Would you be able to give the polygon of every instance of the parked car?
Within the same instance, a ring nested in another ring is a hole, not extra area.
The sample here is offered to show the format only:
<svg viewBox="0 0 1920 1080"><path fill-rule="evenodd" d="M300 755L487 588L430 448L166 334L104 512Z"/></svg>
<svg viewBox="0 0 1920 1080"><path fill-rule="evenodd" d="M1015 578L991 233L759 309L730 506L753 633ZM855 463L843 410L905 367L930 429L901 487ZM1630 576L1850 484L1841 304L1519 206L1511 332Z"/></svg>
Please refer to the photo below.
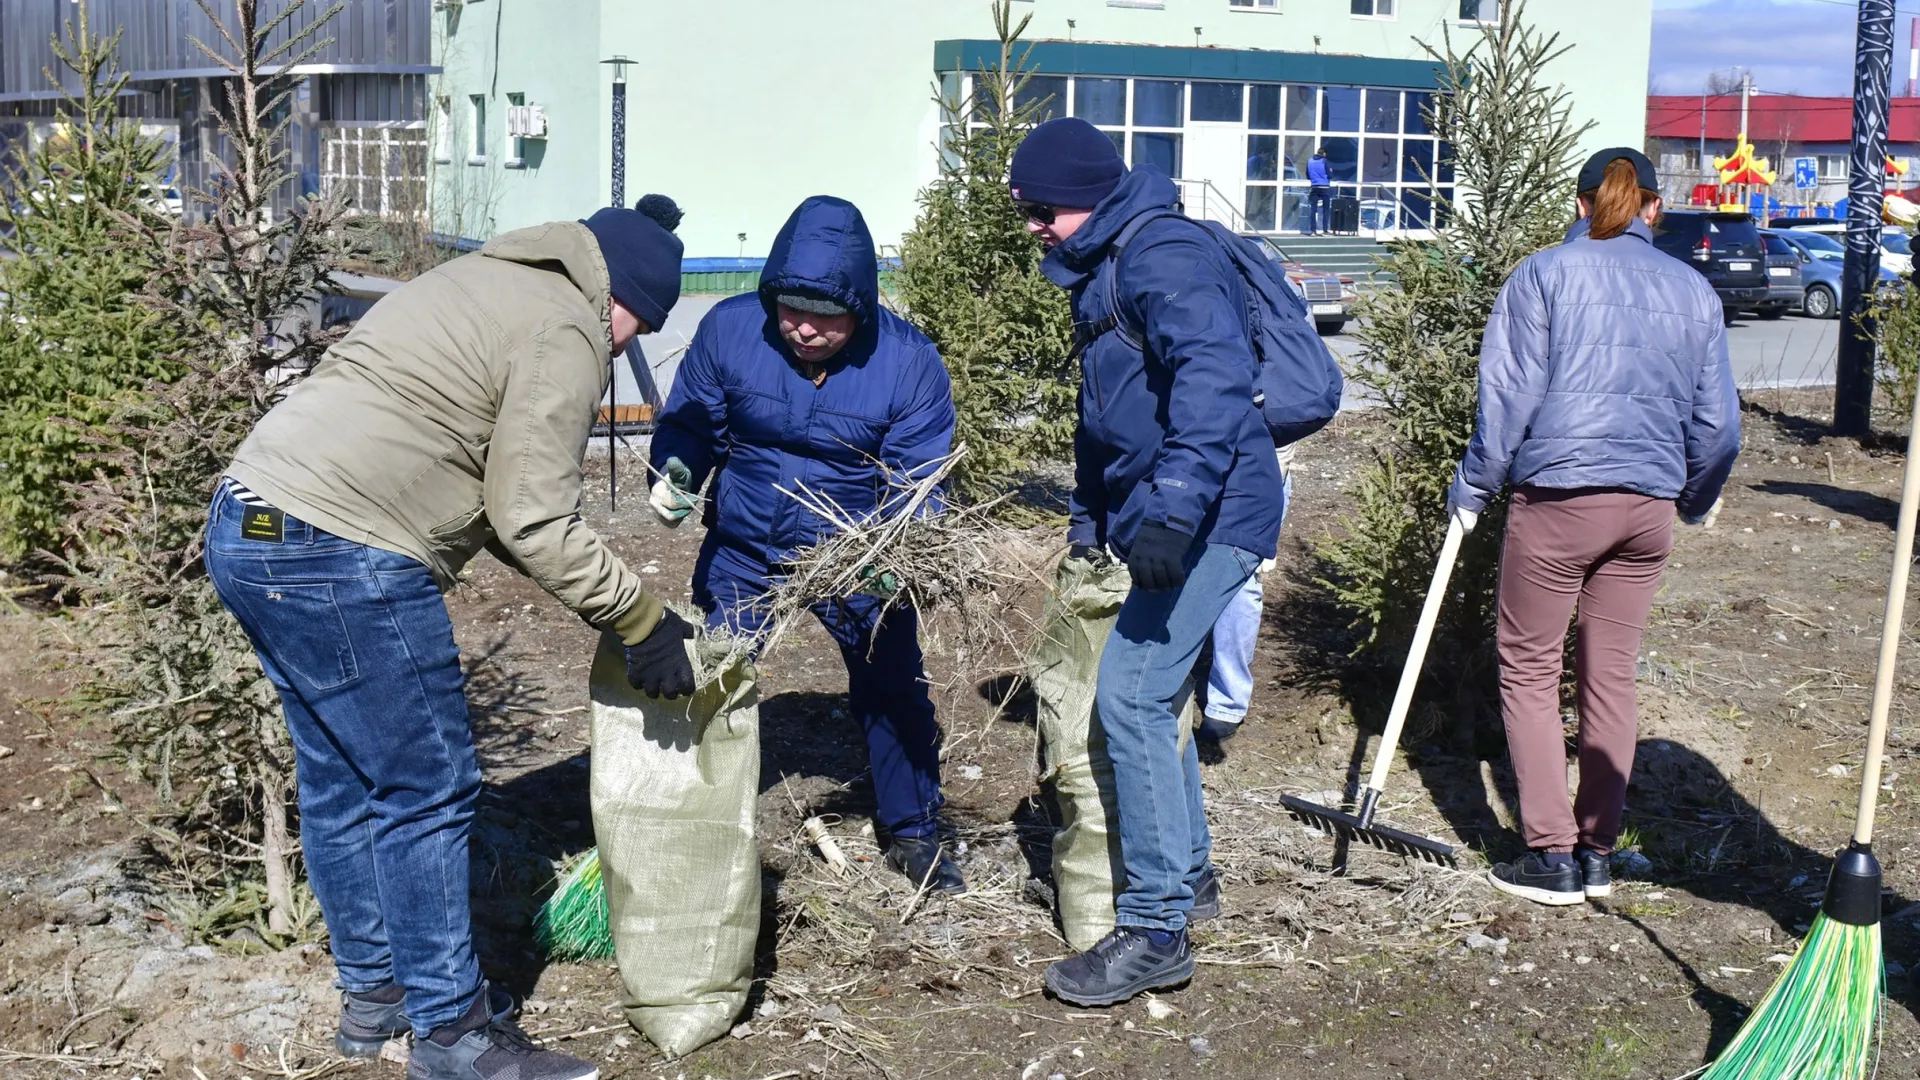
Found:
<svg viewBox="0 0 1920 1080"><path fill-rule="evenodd" d="M1842 243L1829 234L1812 232L1803 229L1777 230L1763 230L1763 235L1784 243L1794 250L1800 259L1804 298L1795 310L1809 318L1826 319L1839 318L1845 248ZM1900 276L1882 264L1880 272L1880 288L1897 287Z"/></svg>
<svg viewBox="0 0 1920 1080"><path fill-rule="evenodd" d="M1694 267L1706 278L1722 301L1725 321L1730 326L1739 311L1757 308L1768 301L1769 287L1762 239L1751 215L1739 212L1678 209L1665 211L1654 230L1654 247Z"/></svg>
<svg viewBox="0 0 1920 1080"><path fill-rule="evenodd" d="M1761 319L1777 320L1804 302L1804 282L1799 252L1776 235L1762 229L1761 235L1768 278L1767 300L1753 309Z"/></svg>
<svg viewBox="0 0 1920 1080"><path fill-rule="evenodd" d="M1330 336L1340 333L1344 328L1357 297L1350 277L1308 267L1291 256L1269 236L1257 236L1269 257L1279 263L1290 283L1305 303L1319 333Z"/></svg>
<svg viewBox="0 0 1920 1080"><path fill-rule="evenodd" d="M1913 266L1913 254L1909 236L1903 228L1895 226L1885 226L1882 231L1881 244L1881 265L1899 275L1911 274ZM1773 219L1769 224L1772 229L1828 235L1843 243L1847 224L1843 219L1826 218L1785 217Z"/></svg>

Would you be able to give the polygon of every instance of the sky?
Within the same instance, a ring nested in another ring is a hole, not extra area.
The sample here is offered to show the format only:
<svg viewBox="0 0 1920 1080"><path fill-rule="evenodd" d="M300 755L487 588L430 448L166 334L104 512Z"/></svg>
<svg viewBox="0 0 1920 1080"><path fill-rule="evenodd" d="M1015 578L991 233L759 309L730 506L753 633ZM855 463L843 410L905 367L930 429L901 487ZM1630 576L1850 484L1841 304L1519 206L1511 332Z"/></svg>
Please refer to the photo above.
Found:
<svg viewBox="0 0 1920 1080"><path fill-rule="evenodd" d="M1850 0L1653 0L1654 19L1649 90L1654 93L1686 94L1699 92L1711 71L1746 67L1753 72L1755 88L1768 92L1842 96L1851 94L1855 6ZM1920 15L1920 0L1899 0L1896 11L1893 94L1903 93L1908 67L1907 47L1913 18Z"/></svg>

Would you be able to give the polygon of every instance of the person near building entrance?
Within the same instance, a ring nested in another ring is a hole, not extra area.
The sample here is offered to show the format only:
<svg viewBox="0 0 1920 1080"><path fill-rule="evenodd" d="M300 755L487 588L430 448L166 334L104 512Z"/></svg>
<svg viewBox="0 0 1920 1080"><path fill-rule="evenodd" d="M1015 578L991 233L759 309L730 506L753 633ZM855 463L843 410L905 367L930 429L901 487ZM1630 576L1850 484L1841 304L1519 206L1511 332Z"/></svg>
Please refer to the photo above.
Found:
<svg viewBox="0 0 1920 1080"><path fill-rule="evenodd" d="M1306 170L1309 186L1307 204L1307 223L1304 232L1310 236L1331 232L1331 209L1332 189L1325 147L1318 147L1307 163Z"/></svg>
<svg viewBox="0 0 1920 1080"><path fill-rule="evenodd" d="M583 454L610 376L609 356L662 325L678 297L682 244L660 220L633 210L607 207L584 222L553 223L509 233L406 284L382 300L255 428L239 449L211 503L204 560L217 593L245 630L282 704L296 759L302 854L324 917L343 998L336 1047L347 1056L376 1056L387 1039L412 1029L409 1080L592 1080L592 1063L535 1047L511 1022L512 1001L481 977L470 930L467 841L480 785L459 656L443 593L484 546L595 626L621 638L634 685L668 697L693 691L693 672L683 644L693 628L661 605L580 516Z"/></svg>
<svg viewBox="0 0 1920 1080"><path fill-rule="evenodd" d="M1271 557L1247 581L1215 622L1211 633L1212 655L1198 735L1219 743L1237 734L1250 709L1253 684L1252 661L1264 612L1263 580L1275 566ZM1283 527L1293 494L1292 474L1295 446L1290 444L1275 451L1282 478L1282 500L1280 512Z"/></svg>
<svg viewBox="0 0 1920 1080"><path fill-rule="evenodd" d="M791 553L817 542L833 526L775 488L802 484L859 518L885 511L891 483L918 479L949 453L955 418L949 379L935 345L880 302L876 249L860 211L845 200L817 195L795 210L775 240L757 292L723 301L704 317L675 380L652 442L653 507L669 527L690 515L694 493L714 473L704 538L691 584L710 625L756 634L768 616L759 601L781 578ZM840 648L848 674L850 709L864 729L877 807L875 818L891 866L936 892L964 892L963 875L940 835L939 730L926 684L914 608L886 604L883 582L870 590L820 602L812 610Z"/></svg>
<svg viewBox="0 0 1920 1080"><path fill-rule="evenodd" d="M1580 226L1563 245L1526 258L1504 284L1483 337L1476 428L1449 491L1449 512L1466 530L1503 486L1513 485L1497 585L1497 648L1502 713L1518 789L1526 854L1489 872L1494 888L1537 902L1564 906L1610 893L1609 857L1618 834L1636 743L1635 667L1639 643L1672 541L1672 519L1699 524L1710 514L1739 450L1739 413L1719 299L1698 272L1653 248L1650 226L1662 208L1654 166L1638 151L1620 147L1593 155L1578 174ZM1558 699L1567 623L1575 611L1579 792L1568 804L1566 752Z"/></svg>
<svg viewBox="0 0 1920 1080"><path fill-rule="evenodd" d="M1248 331L1246 286L1231 258L1203 225L1167 212L1178 196L1171 179L1147 166L1128 171L1108 137L1082 119L1064 117L1036 127L1014 153L1009 190L1033 232L1049 249L1042 272L1070 292L1081 371L1069 542L1082 555L1107 546L1126 560L1133 583L1102 653L1095 698L1113 767L1119 845L1126 883L1116 902L1116 928L1091 949L1050 966L1044 983L1058 998L1085 1007L1111 1004L1189 979L1195 963L1187 939L1188 921L1217 912L1219 905L1194 740L1180 748L1178 717L1192 690L1193 668L1207 633L1262 560L1274 556L1284 492L1272 440L1253 399L1257 362Z"/></svg>

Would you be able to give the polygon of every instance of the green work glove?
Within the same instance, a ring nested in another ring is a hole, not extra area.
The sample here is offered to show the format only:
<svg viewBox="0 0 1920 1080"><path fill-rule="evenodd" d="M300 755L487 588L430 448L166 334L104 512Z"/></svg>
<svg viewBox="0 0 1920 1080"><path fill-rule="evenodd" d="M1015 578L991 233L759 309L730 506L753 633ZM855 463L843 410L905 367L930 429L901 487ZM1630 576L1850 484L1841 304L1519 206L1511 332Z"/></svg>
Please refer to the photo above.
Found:
<svg viewBox="0 0 1920 1080"><path fill-rule="evenodd" d="M665 464L665 478L655 482L650 491L649 502L659 519L670 528L675 527L690 514L695 504L693 496L687 492L693 486L691 470L676 457L670 457Z"/></svg>
<svg viewBox="0 0 1920 1080"><path fill-rule="evenodd" d="M901 586L897 577L892 571L882 571L870 565L861 569L858 576L862 584L861 591L884 600L890 600L899 593Z"/></svg>

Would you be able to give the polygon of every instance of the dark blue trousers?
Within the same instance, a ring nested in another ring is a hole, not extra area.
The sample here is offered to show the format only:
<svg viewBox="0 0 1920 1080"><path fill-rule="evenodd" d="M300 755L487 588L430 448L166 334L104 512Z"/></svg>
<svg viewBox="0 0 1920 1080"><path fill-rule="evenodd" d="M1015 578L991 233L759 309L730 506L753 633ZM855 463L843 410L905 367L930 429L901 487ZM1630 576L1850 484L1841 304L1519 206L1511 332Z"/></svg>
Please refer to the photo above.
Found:
<svg viewBox="0 0 1920 1080"><path fill-rule="evenodd" d="M881 832L900 837L922 837L934 834L936 813L942 804L939 775L940 734L926 684L915 610L902 604L881 615L882 601L870 595L859 594L818 603L811 609L840 648L848 674L850 710L864 730L877 807L876 823ZM761 629L767 614L757 601L782 578L775 569L751 556L720 544L709 536L696 563L692 584L694 601L707 613L707 625L751 634Z"/></svg>

